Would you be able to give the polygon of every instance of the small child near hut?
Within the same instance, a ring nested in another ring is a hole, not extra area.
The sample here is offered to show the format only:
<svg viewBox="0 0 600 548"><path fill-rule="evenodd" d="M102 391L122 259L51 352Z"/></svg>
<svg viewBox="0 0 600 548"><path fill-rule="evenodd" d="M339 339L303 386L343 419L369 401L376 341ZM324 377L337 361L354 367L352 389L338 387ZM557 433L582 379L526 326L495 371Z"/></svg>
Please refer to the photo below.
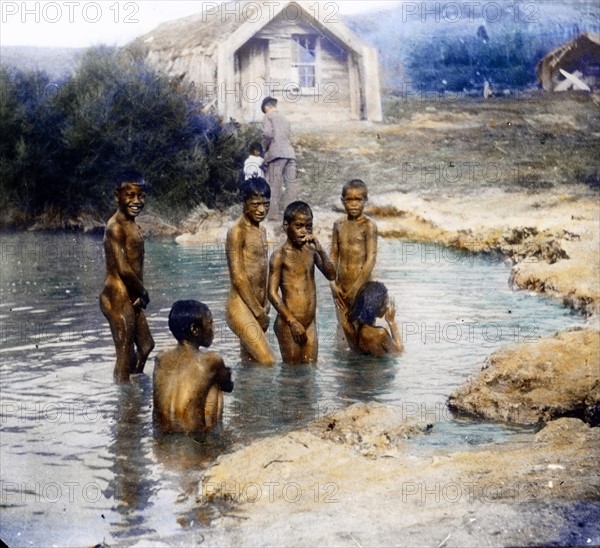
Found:
<svg viewBox="0 0 600 548"><path fill-rule="evenodd" d="M252 142L248 149L249 155L244 162L243 171L243 177L245 181L253 177L259 177L264 178L266 173L265 171L266 167L264 157L264 151L260 142Z"/></svg>

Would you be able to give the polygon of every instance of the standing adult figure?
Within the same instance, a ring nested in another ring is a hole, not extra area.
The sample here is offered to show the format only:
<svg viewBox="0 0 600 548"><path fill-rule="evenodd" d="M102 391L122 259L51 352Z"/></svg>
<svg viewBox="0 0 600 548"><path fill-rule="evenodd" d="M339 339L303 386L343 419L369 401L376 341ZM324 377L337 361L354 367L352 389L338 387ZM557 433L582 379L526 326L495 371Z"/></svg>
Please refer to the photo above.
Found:
<svg viewBox="0 0 600 548"><path fill-rule="evenodd" d="M297 200L298 195L297 184L296 156L291 141L291 134L290 123L284 115L277 110L277 99L269 96L262 101L261 109L264 114L263 125L263 134L265 154L264 158L267 165L267 180L271 189L271 202L268 220L280 220L281 199L283 192L283 185L285 184L287 204Z"/></svg>

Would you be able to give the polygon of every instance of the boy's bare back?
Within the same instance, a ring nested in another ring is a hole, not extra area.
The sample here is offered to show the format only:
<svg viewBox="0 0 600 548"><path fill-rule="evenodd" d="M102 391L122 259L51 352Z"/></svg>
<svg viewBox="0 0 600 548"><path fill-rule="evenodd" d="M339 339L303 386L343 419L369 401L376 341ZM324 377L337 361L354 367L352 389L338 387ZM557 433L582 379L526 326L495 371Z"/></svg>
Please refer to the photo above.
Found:
<svg viewBox="0 0 600 548"><path fill-rule="evenodd" d="M214 352L203 352L185 344L179 344L174 348L160 352L156 359L154 375L154 419L159 429L166 432L201 432L210 428L219 420L222 413L222 398L221 389L229 392L233 388L230 370L226 368L220 356ZM211 399L220 397L220 401L211 401ZM214 412L207 412L207 409L214 409Z"/></svg>

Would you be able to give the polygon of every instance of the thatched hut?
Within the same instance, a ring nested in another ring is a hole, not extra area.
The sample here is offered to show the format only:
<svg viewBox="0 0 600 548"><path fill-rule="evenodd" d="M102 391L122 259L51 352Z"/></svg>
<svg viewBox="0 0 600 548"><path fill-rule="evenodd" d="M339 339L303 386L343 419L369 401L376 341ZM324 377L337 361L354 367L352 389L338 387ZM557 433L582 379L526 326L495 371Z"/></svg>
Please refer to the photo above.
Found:
<svg viewBox="0 0 600 548"><path fill-rule="evenodd" d="M248 122L262 119L261 100L268 95L278 98L282 109L291 120L341 121L348 120L382 120L377 54L375 49L364 44L340 21L338 15L319 2L271 2L246 0L219 4L215 2L203 3L203 12L163 24L135 41L131 46L141 48L150 63L171 77L192 84L205 105L225 117Z"/></svg>
<svg viewBox="0 0 600 548"><path fill-rule="evenodd" d="M571 41L556 48L543 57L536 67L536 74L544 90L551 91L558 91L573 87L568 84L576 84L576 80L569 81L569 77L565 76L565 72L573 76L591 89L600 88L600 34L582 33ZM585 89L580 86L579 89Z"/></svg>

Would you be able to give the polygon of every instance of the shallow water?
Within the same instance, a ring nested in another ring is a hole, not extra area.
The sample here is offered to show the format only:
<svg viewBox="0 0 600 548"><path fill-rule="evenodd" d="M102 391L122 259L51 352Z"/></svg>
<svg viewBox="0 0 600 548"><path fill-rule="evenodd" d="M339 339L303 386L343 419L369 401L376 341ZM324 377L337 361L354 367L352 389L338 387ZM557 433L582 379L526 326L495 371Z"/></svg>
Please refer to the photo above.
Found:
<svg viewBox="0 0 600 548"><path fill-rule="evenodd" d="M97 306L104 270L101 240L87 235L2 234L0 295L1 355L1 538L10 546L47 545L66 546L132 544L149 534L171 538L203 530L216 509L199 510L195 500L201 471L221 453L262 436L303 426L310 420L356 401L378 401L397 407L399 420L423 419L433 424L432 432L417 443L452 447L501 441L522 433L522 429L452 418L444 403L451 391L480 369L487 355L503 345L520 341L534 344L538 338L584 321L553 301L509 287L509 266L498 257L461 253L431 245L381 240L376 278L386 283L395 303L406 350L398 359L378 360L353 356L339 344L333 304L326 281L318 272L319 360L317 366L241 366L237 342L224 323L224 303L229 281L222 245L181 246L163 241L146 241L146 284L152 297L147 313L157 350L175 343L167 328L167 314L174 300L193 297L207 303L213 312L216 328L214 347L233 369L235 388L226 398L223 431L196 439L178 436L154 437L151 420L153 358L146 365L147 376L126 387L113 384L114 351L109 329Z"/></svg>

